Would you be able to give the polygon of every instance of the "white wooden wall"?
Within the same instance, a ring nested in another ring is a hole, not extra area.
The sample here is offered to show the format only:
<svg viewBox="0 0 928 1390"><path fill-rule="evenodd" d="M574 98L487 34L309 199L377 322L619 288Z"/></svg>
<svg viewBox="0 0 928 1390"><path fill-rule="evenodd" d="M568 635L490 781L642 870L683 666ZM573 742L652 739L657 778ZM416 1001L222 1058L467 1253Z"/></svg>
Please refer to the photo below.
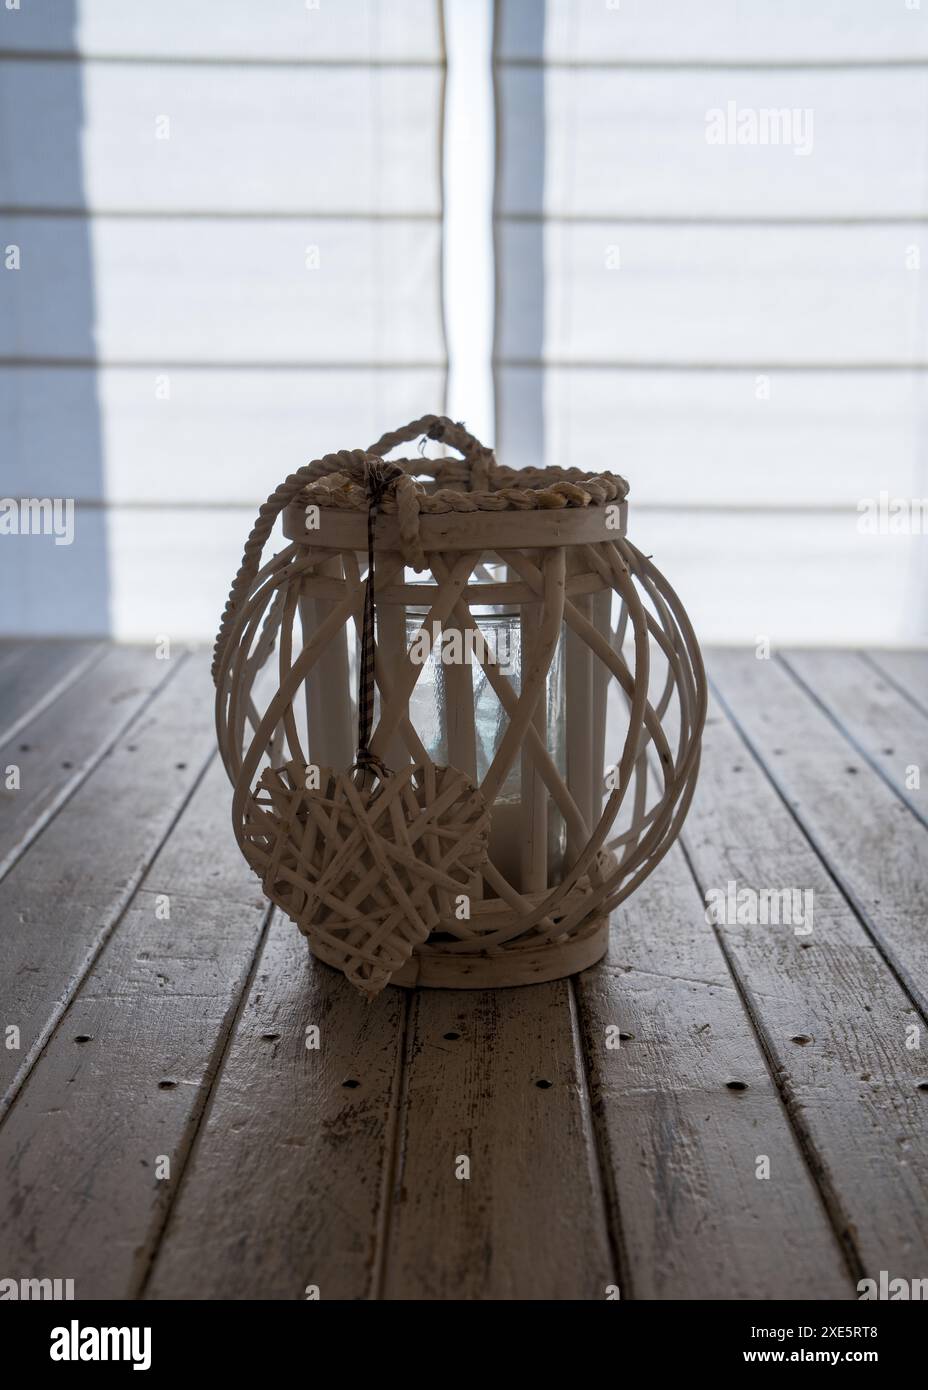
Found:
<svg viewBox="0 0 928 1390"><path fill-rule="evenodd" d="M3 496L73 496L78 502L75 544L57 547L45 537L0 537L2 628L25 633L110 631L119 637L211 635L254 514L269 491L296 466L334 447L363 447L388 428L444 403L446 360L441 304L441 115L444 56L439 0L319 0L166 0L138 5L119 0L23 0L18 12L0 7L0 244L20 246L21 269L0 271L0 428Z"/></svg>
<svg viewBox="0 0 928 1390"><path fill-rule="evenodd" d="M928 641L926 535L861 536L857 503L881 492L927 502L925 369L928 362L923 278L928 272L928 10L889 0L498 0L495 48L499 162L496 198L498 309L496 340L497 439L508 460L611 465L630 479L630 532L675 581L705 639L732 641ZM712 145L706 141L706 112L732 101L743 108L811 109L813 146L805 156L786 146Z"/></svg>
<svg viewBox="0 0 928 1390"><path fill-rule="evenodd" d="M631 479L632 531L685 595L701 635L714 641L928 641L926 537L860 535L856 503L879 494L926 500L924 274L928 272L928 11L891 0L497 0L494 66L498 114L495 212L497 444L504 461L611 465ZM74 496L79 505L75 545L0 536L0 630L209 636L257 504L292 467L332 447L365 445L385 427L443 404L447 364L441 295L443 38L440 0L196 0L22 0L19 11L0 7L0 248L20 246L20 270L0 269L0 496ZM732 100L740 107L812 109L813 149L708 145L704 114Z"/></svg>

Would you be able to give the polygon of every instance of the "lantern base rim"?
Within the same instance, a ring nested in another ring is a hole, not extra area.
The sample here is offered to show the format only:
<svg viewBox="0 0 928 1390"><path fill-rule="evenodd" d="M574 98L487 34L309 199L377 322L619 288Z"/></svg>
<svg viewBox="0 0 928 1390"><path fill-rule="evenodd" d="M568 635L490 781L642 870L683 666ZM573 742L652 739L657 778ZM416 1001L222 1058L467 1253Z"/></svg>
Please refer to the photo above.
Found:
<svg viewBox="0 0 928 1390"><path fill-rule="evenodd" d="M401 988L478 989L515 987L549 982L577 974L595 964L605 956L609 942L609 917L602 915L587 925L580 937L567 941L554 941L535 946L513 946L490 953L416 952L411 960L393 974L388 984ZM313 948L308 939L310 953L323 964L328 964Z"/></svg>

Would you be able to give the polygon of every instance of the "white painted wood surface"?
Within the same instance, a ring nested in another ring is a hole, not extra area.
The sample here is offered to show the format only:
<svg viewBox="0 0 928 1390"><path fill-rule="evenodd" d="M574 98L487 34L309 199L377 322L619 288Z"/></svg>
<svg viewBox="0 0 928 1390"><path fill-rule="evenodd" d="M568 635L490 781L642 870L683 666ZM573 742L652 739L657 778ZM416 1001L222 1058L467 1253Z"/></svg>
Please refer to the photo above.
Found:
<svg viewBox="0 0 928 1390"><path fill-rule="evenodd" d="M850 1293L850 1281L839 1244L830 1228L763 1052L705 913L704 904L681 851L675 846L654 878L614 914L609 958L575 979L596 1117L605 1156L607 1189L623 1246L623 1297L637 1299L844 1298ZM758 1179L758 1155L770 1158L771 1179Z"/></svg>
<svg viewBox="0 0 928 1390"><path fill-rule="evenodd" d="M782 664L772 661L755 661L751 654L718 652L712 661L712 677L722 699L734 709L745 737L770 770L771 777L819 852L827 858L837 879L878 946L923 1012L928 1002L928 943L924 930L923 876L928 848L928 831L904 802L868 764L822 711L812 704Z"/></svg>
<svg viewBox="0 0 928 1390"><path fill-rule="evenodd" d="M507 57L532 60L544 51L562 62L702 62L788 63L841 59L874 62L928 57L928 29L925 12L905 6L888 6L880 0L822 0L812 8L805 0L780 0L775 6L760 4L747 7L739 0L701 0L698 23L693 22L694 10L689 0L666 0L657 7L648 0L621 0L609 5L596 0L546 0L543 25L524 22L532 0L499 0L501 49Z"/></svg>
<svg viewBox="0 0 928 1390"><path fill-rule="evenodd" d="M539 398L544 406L549 451L565 466L585 467L592 458L626 476L631 486L629 505L634 518L642 505L691 508L694 526L701 508L856 508L858 502L886 490L891 496L920 497L926 494L922 445L928 407L925 375L918 371L818 370L811 372L758 365L735 370L707 370L552 366L499 367L499 379L511 413L503 418L506 458L511 466L527 466L535 460L516 424Z"/></svg>
<svg viewBox="0 0 928 1390"><path fill-rule="evenodd" d="M744 1003L768 1057L790 1119L819 1183L836 1235L845 1248L855 1280L893 1264L915 1271L928 1257L928 1225L925 1221L928 1148L921 1053L907 1046L910 1026L920 1022L918 998L921 919L909 895L924 852L925 830L899 801L897 816L882 800L876 774L849 776L845 768L861 760L776 664L716 651L709 654L709 668L732 715L713 703L705 732L702 777L682 839L702 894L736 885L736 889L812 892L811 933L797 934L794 920L719 921L716 930ZM854 881L881 875L890 895L882 904L863 902ZM875 803L872 818L863 807L868 797ZM734 729L732 719L746 733L748 746ZM904 826L909 823L916 838L906 840ZM887 952L891 933L897 951Z"/></svg>
<svg viewBox="0 0 928 1390"><path fill-rule="evenodd" d="M400 8L384 0L340 0L337 6L323 3L307 5L304 0L263 0L259 7L246 0L225 0L217 7L209 3L190 6L186 0L160 0L156 10L128 8L121 0L77 0L53 7L52 22L47 7L24 4L19 12L2 12L2 46L16 52L79 53L83 56L229 60L299 62L433 61L441 54L440 12L433 0L405 0Z"/></svg>
<svg viewBox="0 0 928 1390"><path fill-rule="evenodd" d="M118 933L106 944L44 1050L0 1135L0 1170L5 1174L0 1209L4 1263L37 1277L48 1263L74 1270L76 1297L125 1298L138 1294L177 1187L208 1091L219 1065L268 909L246 866L224 833L227 790L223 770L215 758L171 837L156 858L120 920ZM79 1207L46 1201L43 1196L64 1171L82 1174ZM113 1113L108 1102L130 1072L135 1078L133 1102ZM209 872L204 885L204 848L208 847Z"/></svg>
<svg viewBox="0 0 928 1390"><path fill-rule="evenodd" d="M316 1285L323 1300L377 1297L381 1275L382 1237L389 1201L389 1167L393 1151L396 1098L404 1041L405 996L401 990L390 990L366 1003L339 973L312 962L305 942L289 921L279 916L273 922L253 978L181 1191L145 1292L151 1298L307 1298L307 1286ZM306 1047L313 1027L319 1028L318 1047ZM252 1103L257 1095L264 1097L259 1113Z"/></svg>
<svg viewBox="0 0 928 1390"><path fill-rule="evenodd" d="M103 655L103 644L65 640L54 642L7 641L0 643L0 738L6 744L27 724L40 714L90 666Z"/></svg>
<svg viewBox="0 0 928 1390"><path fill-rule="evenodd" d="M443 36L440 4L416 0L398 10L383 0L353 0L316 7L276 0L256 9L245 0L207 0L195 8L168 0L155 15L129 15L124 5L69 0L0 12L0 203L4 214L0 284L0 441L13 495L61 495L105 504L82 525L81 547L49 564L40 544L0 556L3 602L0 631L135 636L148 631L148 603L137 606L138 587L122 587L122 541L110 507L122 502L185 506L241 500L254 513L269 491L297 465L332 448L362 447L379 435L403 399L409 418L443 405L446 363L441 294ZM152 547L172 556L143 587L158 598L160 630L208 639L221 608L202 603L193 622L186 604L190 591L218 593L231 574L204 510L178 550L167 513L146 517ZM18 247L19 269L6 269L11 246Z"/></svg>
<svg viewBox="0 0 928 1390"><path fill-rule="evenodd" d="M65 485L79 499L121 504L214 507L233 502L243 508L241 543L260 504L283 478L311 459L342 448L364 448L381 433L384 419L414 417L423 400L440 401L444 388L444 368L344 367L169 367L155 364L131 367L10 366L0 372L0 434L11 444L4 470L4 486L12 496L57 495ZM74 426L87 419L86 405L93 395L100 402L99 432Z"/></svg>
<svg viewBox="0 0 928 1390"><path fill-rule="evenodd" d="M415 997L410 1020L410 1047L402 1102L385 1293L387 1299L443 1300L480 1299L558 1300L570 1297L601 1301L618 1278L606 1234L601 1183L584 1074L574 1034L568 980L528 988L481 992L423 991Z"/></svg>
<svg viewBox="0 0 928 1390"><path fill-rule="evenodd" d="M496 992L388 992L366 1006L339 975L311 962L291 924L276 920L262 940L265 905L227 830L228 791L215 758L205 654L186 659L32 843L3 883L0 1014L24 1022L22 1050L0 1049L10 1107L0 1118L0 1260L15 1274L40 1276L63 1260L83 1297L304 1299L312 1283L324 1298L603 1299L614 1284L625 1298L853 1298L856 1279L887 1269L918 1279L928 1253L928 1148L920 1051L906 1047L907 1029L923 1020L914 1001L921 922L917 892L925 829L820 703L836 700L834 677L845 657L810 659L802 686L779 664L712 652L708 658L732 712L711 711L700 783L684 842L614 920L610 956L575 982ZM777 925L707 922L702 894L731 878L750 886L813 888L814 932L805 938ZM903 703L860 704L856 742L876 741L887 719L901 748L924 685L924 655L875 653ZM67 675L62 650L0 643L0 688L21 712ZM63 717L90 668L35 717L37 730L60 705L59 748L90 729ZM830 774L855 762L859 792L841 793ZM151 1160L169 1155L171 1180L157 1180ZM454 1176L459 1154L471 1157L470 1178ZM170 918L156 916L159 894L170 896ZM109 667L114 695L124 687L117 662ZM771 1159L770 1179L756 1177L759 1156ZM904 813L896 824L882 803L888 796ZM625 1035L607 1050L606 1027ZM878 883L881 855L893 870ZM304 1046L318 1024L320 1048Z"/></svg>
<svg viewBox="0 0 928 1390"><path fill-rule="evenodd" d="M835 567L832 542L839 510L878 495L924 498L925 318L920 286L926 197L924 142L928 128L928 24L920 9L861 0L815 6L711 0L706 5L500 0L495 43L500 148L495 211L499 316L495 354L498 448L518 464L608 457L631 481L631 537L641 544L635 502L688 509L678 568L673 553L663 563L689 601L687 555L700 550L697 584L719 563L718 528L704 506L735 510L742 561L727 581L735 602L703 627L704 595L696 590L697 629L706 640L745 641L747 626L764 633L772 611L788 641L926 641L925 569L906 545L860 552L852 565ZM783 601L775 557L784 538L771 506L836 509L804 530L803 567L816 590L827 577L835 585L830 610ZM756 120L789 117L769 143L709 142L707 118L714 110Z"/></svg>
<svg viewBox="0 0 928 1390"><path fill-rule="evenodd" d="M416 72L368 66L304 68L225 64L87 63L81 70L82 117L79 182L61 164L73 138L73 67L62 62L0 61L0 121L16 131L0 171L0 206L189 215L202 212L247 213L263 219L275 213L337 214L438 217L441 209L439 127L434 115L441 101L442 68L437 64ZM413 184L408 177L411 164L424 176ZM22 119L31 110L41 111L41 119Z"/></svg>
<svg viewBox="0 0 928 1390"><path fill-rule="evenodd" d="M884 650L870 652L870 659L878 671L884 675L922 711L928 710L928 652L922 651L888 652Z"/></svg>
<svg viewBox="0 0 928 1390"><path fill-rule="evenodd" d="M675 366L775 367L851 365L907 366L925 362L924 315L917 292L918 273L906 267L906 248L919 242L922 224L910 221L886 225L675 225L609 220L600 224L551 222L545 224L543 252L549 283L541 342L542 360L551 362ZM519 221L501 225L498 248L502 298L498 353L505 360L538 359L536 319L540 312L534 273L537 228ZM606 259L612 246L620 248L621 269L608 269Z"/></svg>
<svg viewBox="0 0 928 1390"><path fill-rule="evenodd" d="M5 779L0 785L0 879L5 875L46 823L58 812L95 765L99 762L170 674L170 663L154 661L152 651L120 646L106 650L44 708L38 709L26 725L0 745L0 769L19 768L19 786L9 790Z"/></svg>
<svg viewBox="0 0 928 1390"><path fill-rule="evenodd" d="M215 748L215 733L207 696L208 661L200 654L188 660L179 652L161 699L124 733L109 756L98 765L6 877L0 899L4 968L0 978L0 1013L21 1028L21 1049L0 1051L0 1110L10 1102L99 950L117 924L138 882L169 830Z"/></svg>
<svg viewBox="0 0 928 1390"><path fill-rule="evenodd" d="M695 512L687 510L636 512L629 501L629 537L655 561L681 595L702 642L736 643L751 650L764 637L776 648L791 642L851 646L874 634L882 645L923 644L928 640L928 611L923 604L924 538L919 536L867 536L857 532L858 513L852 508L821 513L738 510Z"/></svg>
<svg viewBox="0 0 928 1390"><path fill-rule="evenodd" d="M100 359L117 363L146 363L169 370L172 365L228 365L441 364L442 356L437 271L441 229L436 222L263 218L257 223L237 218L169 219L98 217L93 219L13 216L4 220L5 237L22 248L22 270L0 277L0 356L61 361ZM88 254L93 264L93 323L82 312ZM318 269L306 265L318 252Z"/></svg>
<svg viewBox="0 0 928 1390"><path fill-rule="evenodd" d="M872 767L877 770L922 822L928 826L928 787L923 782L923 775L928 769L928 714L911 701L880 669L879 661L868 660L863 653L796 650L781 655L781 660L815 700L820 703ZM924 683L922 692L928 694L928 682Z"/></svg>
<svg viewBox="0 0 928 1390"><path fill-rule="evenodd" d="M926 209L928 71L923 68L813 68L732 70L717 67L616 72L613 68L591 68L579 78L575 69L554 67L544 75L546 177L543 208L520 152L531 147L540 70L531 66L503 68L500 93L504 175L499 191L501 214L579 217L587 218L678 217L683 219L824 217L839 222L845 217L920 217ZM762 109L808 112L790 132L801 137L799 144L736 145L707 142L707 113L728 110L731 102L738 112ZM685 27L697 26L695 12Z"/></svg>

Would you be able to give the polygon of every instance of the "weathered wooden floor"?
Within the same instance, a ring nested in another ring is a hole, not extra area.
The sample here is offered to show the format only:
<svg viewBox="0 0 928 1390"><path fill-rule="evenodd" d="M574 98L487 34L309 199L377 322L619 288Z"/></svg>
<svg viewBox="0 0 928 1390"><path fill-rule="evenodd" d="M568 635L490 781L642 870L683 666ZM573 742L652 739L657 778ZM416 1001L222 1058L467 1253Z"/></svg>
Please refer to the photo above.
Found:
<svg viewBox="0 0 928 1390"><path fill-rule="evenodd" d="M766 662L749 653L709 653L714 690L700 786L681 844L615 919L608 961L574 980L494 993L388 991L368 1007L336 973L312 964L295 928L269 911L230 834L228 785L215 756L208 657L73 642L22 644L0 643L0 779L20 768L20 789L0 791L0 1278L74 1277L77 1298L302 1298L313 1284L325 1299L603 1299L617 1285L623 1298L854 1298L862 1276L928 1277L928 654L793 652ZM705 895L732 882L740 888L813 890L813 927L706 922ZM455 1177L459 1154L470 1158L470 1179ZM318 1051L305 1046L312 1025L321 1031Z"/></svg>

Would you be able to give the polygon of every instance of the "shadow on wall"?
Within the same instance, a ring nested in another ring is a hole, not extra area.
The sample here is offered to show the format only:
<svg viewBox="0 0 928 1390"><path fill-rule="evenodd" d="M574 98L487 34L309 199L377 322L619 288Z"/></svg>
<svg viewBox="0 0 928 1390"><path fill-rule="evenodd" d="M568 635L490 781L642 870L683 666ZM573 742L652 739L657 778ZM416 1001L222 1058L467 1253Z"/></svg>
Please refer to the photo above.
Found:
<svg viewBox="0 0 928 1390"><path fill-rule="evenodd" d="M56 0L56 4L0 11L0 119L0 457L2 464L0 527L0 632L23 635L104 635L110 631L109 575L102 440L95 365L95 304L90 223L85 211L81 135L83 123L82 65L75 59L44 62L17 56L16 50L70 54L76 49L76 0Z"/></svg>

